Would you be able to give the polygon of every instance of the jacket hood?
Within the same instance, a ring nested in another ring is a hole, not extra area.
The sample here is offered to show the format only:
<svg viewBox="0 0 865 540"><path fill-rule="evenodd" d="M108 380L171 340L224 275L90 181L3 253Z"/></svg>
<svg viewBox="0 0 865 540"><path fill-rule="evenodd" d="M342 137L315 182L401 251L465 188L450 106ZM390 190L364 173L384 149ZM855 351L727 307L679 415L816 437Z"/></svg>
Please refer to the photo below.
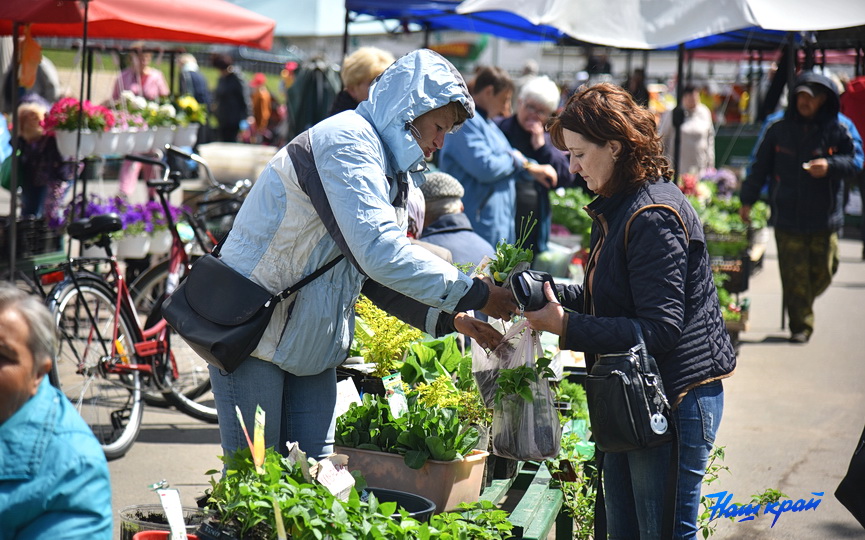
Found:
<svg viewBox="0 0 865 540"><path fill-rule="evenodd" d="M423 151L412 136L409 127L414 120L425 113L454 101L460 102L467 109L469 117L474 116L474 104L463 78L455 67L439 54L427 49L420 49L401 57L378 77L371 87L369 99L360 103L356 111L372 124L382 139L397 173L418 169L424 159Z"/></svg>
<svg viewBox="0 0 865 540"><path fill-rule="evenodd" d="M837 87L832 80L825 76L817 73L807 72L797 77L793 90L803 85L823 87L827 94L827 98L814 120L821 123L835 120L840 110L840 101ZM796 106L795 94L789 99L790 103L786 113L786 117L796 120L803 120Z"/></svg>

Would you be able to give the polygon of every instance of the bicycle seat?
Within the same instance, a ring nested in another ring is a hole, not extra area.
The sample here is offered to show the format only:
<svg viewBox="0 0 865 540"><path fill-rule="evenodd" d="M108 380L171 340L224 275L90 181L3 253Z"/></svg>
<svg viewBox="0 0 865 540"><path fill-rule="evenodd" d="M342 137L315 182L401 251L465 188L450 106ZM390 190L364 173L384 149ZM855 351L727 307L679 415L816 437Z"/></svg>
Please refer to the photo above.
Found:
<svg viewBox="0 0 865 540"><path fill-rule="evenodd" d="M68 226L67 232L71 238L81 241L84 241L97 236L101 234L105 234L121 230L123 227L121 219L117 214L109 213L76 220Z"/></svg>

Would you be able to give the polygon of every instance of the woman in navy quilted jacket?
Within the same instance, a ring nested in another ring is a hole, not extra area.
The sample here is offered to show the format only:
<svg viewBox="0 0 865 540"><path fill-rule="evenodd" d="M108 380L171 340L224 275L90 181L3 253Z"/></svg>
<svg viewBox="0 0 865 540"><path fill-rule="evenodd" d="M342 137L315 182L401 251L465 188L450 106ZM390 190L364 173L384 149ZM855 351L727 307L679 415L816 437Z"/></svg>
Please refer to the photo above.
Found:
<svg viewBox="0 0 865 540"><path fill-rule="evenodd" d="M605 454L602 459L606 516L609 539L662 539L665 496L669 487L667 477L673 443L678 445L679 460L673 538L695 538L702 478L723 411L722 379L731 375L735 367L735 354L721 314L701 224L695 212L678 187L668 180L672 175L651 113L637 105L624 89L605 83L583 89L569 100L562 114L547 123L555 146L570 153L570 172L580 174L598 198L584 208L594 220L591 236L591 248L583 285L558 287L557 295L545 284L549 304L539 311L525 313L533 328L559 334L561 348L585 352L590 371L597 354L624 351L636 344L633 321L640 327L650 354L656 359L673 412L678 440L650 449Z"/></svg>

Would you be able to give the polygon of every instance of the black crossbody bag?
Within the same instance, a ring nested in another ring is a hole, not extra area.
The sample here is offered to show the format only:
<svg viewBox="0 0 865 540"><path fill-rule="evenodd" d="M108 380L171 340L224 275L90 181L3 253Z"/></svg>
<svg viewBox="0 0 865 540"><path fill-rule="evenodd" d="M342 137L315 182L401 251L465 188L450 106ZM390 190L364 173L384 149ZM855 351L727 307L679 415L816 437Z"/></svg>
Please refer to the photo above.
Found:
<svg viewBox="0 0 865 540"><path fill-rule="evenodd" d="M229 373L233 372L249 356L259 343L277 304L333 267L343 258L341 254L297 283L274 295L230 267L219 258L219 253L225 237L211 253L205 255L194 263L188 275L162 305L162 314L167 323L187 342L192 349L210 364Z"/></svg>
<svg viewBox="0 0 865 540"><path fill-rule="evenodd" d="M597 447L604 452L625 452L658 446L674 439L674 431L672 427L671 410L655 360L647 351L640 326L636 321L630 320L634 327L636 345L625 352L599 355L585 382L592 432Z"/></svg>

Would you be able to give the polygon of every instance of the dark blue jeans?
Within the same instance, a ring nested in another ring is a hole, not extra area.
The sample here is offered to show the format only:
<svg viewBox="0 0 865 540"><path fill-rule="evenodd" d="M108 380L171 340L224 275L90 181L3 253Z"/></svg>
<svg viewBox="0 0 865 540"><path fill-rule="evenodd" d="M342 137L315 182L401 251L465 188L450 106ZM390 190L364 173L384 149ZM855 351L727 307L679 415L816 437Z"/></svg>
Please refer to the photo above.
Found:
<svg viewBox="0 0 865 540"><path fill-rule="evenodd" d="M672 442L658 447L645 450L605 455L603 466L604 491L609 540L661 540L663 509ZM723 388L720 380L694 388L688 392L672 415L678 429L679 461L674 535L676 540L696 538L702 481L710 452L721 420L723 408Z"/></svg>

